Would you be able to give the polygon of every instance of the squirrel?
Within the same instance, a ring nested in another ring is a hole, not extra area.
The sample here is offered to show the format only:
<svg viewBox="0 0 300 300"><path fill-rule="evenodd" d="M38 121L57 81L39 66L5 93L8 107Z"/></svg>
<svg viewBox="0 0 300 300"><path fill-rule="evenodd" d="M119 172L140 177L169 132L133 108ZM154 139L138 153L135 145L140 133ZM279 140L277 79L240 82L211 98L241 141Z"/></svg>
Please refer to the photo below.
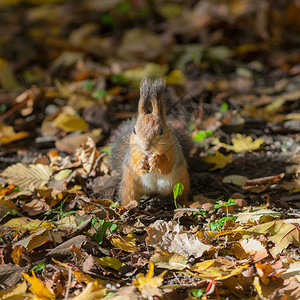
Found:
<svg viewBox="0 0 300 300"><path fill-rule="evenodd" d="M148 79L144 79L141 83L140 88L140 97L138 105L138 114L137 119L126 121L117 129L111 140L111 161L113 169L121 174L121 179L118 196L121 204L121 208L127 209L136 207L141 196L145 194L159 194L165 196L172 195L174 187L179 180L183 184L184 188L183 194L179 197L183 200L187 200L190 184L186 161L176 133L167 125L165 104L162 98L162 94L165 88L166 84L164 79L157 79L153 82Z"/></svg>

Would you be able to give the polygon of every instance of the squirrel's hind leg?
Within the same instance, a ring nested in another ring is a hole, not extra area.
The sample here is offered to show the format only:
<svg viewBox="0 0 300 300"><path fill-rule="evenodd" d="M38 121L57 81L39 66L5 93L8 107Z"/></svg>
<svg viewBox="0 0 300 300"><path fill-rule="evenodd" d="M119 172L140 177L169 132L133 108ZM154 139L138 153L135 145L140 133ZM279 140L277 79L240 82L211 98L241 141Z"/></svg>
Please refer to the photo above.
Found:
<svg viewBox="0 0 300 300"><path fill-rule="evenodd" d="M143 194L141 185L137 179L138 179L134 173L130 168L129 166L126 166L124 172L120 185L119 192L120 203L122 208L128 209L136 207L140 198Z"/></svg>

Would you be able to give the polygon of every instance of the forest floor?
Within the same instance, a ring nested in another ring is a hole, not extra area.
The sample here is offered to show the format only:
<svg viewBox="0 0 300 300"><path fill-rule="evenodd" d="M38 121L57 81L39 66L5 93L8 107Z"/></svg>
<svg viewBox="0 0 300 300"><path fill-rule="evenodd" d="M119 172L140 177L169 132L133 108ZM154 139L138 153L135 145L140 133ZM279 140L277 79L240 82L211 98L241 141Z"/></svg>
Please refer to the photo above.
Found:
<svg viewBox="0 0 300 300"><path fill-rule="evenodd" d="M287 1L283 6L264 1L135 1L72 1L48 0L41 3L20 0L0 3L0 233L0 299L234 299L300 299L300 293L300 133L300 57L299 53L300 7L295 1ZM168 122L174 127L181 126L192 145L185 157L188 163L191 185L190 200L183 208L177 200L180 183L175 186L173 195L163 198L159 195L144 195L136 209L120 210L117 195L119 178L111 168L109 138L121 122L137 115L140 81L145 77L166 79L167 87L164 96L167 104Z"/></svg>

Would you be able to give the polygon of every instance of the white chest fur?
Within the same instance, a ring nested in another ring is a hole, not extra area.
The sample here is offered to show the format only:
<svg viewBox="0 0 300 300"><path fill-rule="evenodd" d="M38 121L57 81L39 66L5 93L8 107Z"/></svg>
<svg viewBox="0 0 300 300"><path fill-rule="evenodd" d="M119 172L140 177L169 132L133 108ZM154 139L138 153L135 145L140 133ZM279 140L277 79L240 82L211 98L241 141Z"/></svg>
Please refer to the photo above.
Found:
<svg viewBox="0 0 300 300"><path fill-rule="evenodd" d="M144 189L146 194L149 193L155 193L163 195L168 195L172 193L174 186L178 181L179 180L178 175L175 169L173 167L173 169L169 174L165 175L160 174L159 172L155 171L151 173L143 174L141 177L141 183Z"/></svg>

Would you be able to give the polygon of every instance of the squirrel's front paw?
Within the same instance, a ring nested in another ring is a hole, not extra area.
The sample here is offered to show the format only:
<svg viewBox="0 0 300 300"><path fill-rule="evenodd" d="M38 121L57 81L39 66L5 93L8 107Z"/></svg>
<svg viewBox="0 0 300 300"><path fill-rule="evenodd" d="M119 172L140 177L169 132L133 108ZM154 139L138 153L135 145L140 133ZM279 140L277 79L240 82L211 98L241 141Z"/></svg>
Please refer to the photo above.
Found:
<svg viewBox="0 0 300 300"><path fill-rule="evenodd" d="M143 173L147 173L149 170L149 166L147 157L144 157L144 158L140 160L139 165L140 166L138 166L141 172Z"/></svg>
<svg viewBox="0 0 300 300"><path fill-rule="evenodd" d="M150 173L156 169L158 161L158 156L156 155L152 155L152 156L148 158L149 170Z"/></svg>

